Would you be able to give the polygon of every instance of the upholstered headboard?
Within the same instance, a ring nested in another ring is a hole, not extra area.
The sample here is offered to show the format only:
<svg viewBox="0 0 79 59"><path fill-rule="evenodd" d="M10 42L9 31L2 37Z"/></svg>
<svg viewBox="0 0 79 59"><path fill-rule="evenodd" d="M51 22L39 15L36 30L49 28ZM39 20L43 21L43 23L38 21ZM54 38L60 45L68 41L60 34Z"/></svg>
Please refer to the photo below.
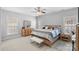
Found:
<svg viewBox="0 0 79 59"><path fill-rule="evenodd" d="M48 25L48 29L50 29L55 28L51 25Z"/></svg>
<svg viewBox="0 0 79 59"><path fill-rule="evenodd" d="M46 25L47 29L49 29L60 28L62 26L60 25Z"/></svg>

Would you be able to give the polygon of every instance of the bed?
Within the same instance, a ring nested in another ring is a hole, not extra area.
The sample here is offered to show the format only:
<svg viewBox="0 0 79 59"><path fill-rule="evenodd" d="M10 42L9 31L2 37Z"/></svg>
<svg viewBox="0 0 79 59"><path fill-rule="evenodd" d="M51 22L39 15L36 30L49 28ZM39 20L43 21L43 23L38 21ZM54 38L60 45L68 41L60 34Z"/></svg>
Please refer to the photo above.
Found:
<svg viewBox="0 0 79 59"><path fill-rule="evenodd" d="M32 32L32 36L38 37L44 40L44 42L43 43L49 46L50 46L56 41L57 41L61 32L62 31L58 28L52 30L50 29L33 29Z"/></svg>

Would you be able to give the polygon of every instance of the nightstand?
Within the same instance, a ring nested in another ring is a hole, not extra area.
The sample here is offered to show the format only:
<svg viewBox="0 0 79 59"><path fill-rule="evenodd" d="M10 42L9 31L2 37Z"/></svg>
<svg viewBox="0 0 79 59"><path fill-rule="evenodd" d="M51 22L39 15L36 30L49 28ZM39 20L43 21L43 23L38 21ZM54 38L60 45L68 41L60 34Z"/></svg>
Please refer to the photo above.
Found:
<svg viewBox="0 0 79 59"><path fill-rule="evenodd" d="M67 34L61 33L60 36L60 40L67 41L67 42L71 41L71 36Z"/></svg>

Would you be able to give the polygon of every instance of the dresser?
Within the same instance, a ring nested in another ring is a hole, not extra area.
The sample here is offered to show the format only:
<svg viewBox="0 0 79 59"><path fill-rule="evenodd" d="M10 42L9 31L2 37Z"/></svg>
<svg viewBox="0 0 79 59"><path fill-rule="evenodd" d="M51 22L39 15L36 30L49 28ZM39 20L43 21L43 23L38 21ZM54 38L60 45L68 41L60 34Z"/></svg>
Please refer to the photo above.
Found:
<svg viewBox="0 0 79 59"><path fill-rule="evenodd" d="M79 51L79 25L76 25L76 50Z"/></svg>
<svg viewBox="0 0 79 59"><path fill-rule="evenodd" d="M22 28L21 31L21 36L25 36L23 37L31 35L32 29L30 28Z"/></svg>
<svg viewBox="0 0 79 59"><path fill-rule="evenodd" d="M26 28L25 31L25 35L27 36L31 35L32 31L32 29L30 28Z"/></svg>

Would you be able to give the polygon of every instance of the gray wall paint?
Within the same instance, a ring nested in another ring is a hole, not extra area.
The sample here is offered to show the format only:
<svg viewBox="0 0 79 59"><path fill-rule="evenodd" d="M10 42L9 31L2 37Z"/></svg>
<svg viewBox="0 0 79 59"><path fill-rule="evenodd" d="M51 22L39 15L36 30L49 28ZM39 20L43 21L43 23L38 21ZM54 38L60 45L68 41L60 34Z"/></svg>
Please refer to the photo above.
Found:
<svg viewBox="0 0 79 59"><path fill-rule="evenodd" d="M75 14L76 18L76 24L78 21L77 17L78 19L78 8L71 8L73 9L64 10L57 12L52 13L44 15L45 16L39 16L38 19L37 23L39 23L38 26L40 28L44 26L45 25L51 24L55 24L56 26L56 24L61 25L63 25L63 17L70 16L74 16Z"/></svg>
<svg viewBox="0 0 79 59"><path fill-rule="evenodd" d="M23 20L27 20L31 21L32 26L30 27L35 28L36 27L35 24L36 26L35 22L35 18L31 16L26 15L18 13L5 10L1 9L1 34L2 40L9 39L13 38L18 37L21 35L18 33L22 32L20 31L23 25ZM7 27L7 24L6 26L7 23L6 24L7 20L8 18L6 17L15 17L19 20L18 23L19 26L18 29L19 30L17 34L13 35L7 35L7 29L6 31Z"/></svg>
<svg viewBox="0 0 79 59"><path fill-rule="evenodd" d="M0 44L1 42L1 7L0 9Z"/></svg>

